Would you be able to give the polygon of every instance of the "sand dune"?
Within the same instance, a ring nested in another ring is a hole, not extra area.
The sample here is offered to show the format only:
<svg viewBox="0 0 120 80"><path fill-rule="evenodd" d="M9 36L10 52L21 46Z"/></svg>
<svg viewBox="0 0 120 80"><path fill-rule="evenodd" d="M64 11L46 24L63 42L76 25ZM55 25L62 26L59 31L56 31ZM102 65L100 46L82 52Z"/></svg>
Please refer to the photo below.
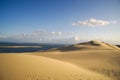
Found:
<svg viewBox="0 0 120 80"><path fill-rule="evenodd" d="M92 41L86 42L72 45L59 48L56 48L48 50L48 52L53 51L62 51L60 52L70 51L83 50L97 50L95 49L100 50L114 50L119 52L120 50L120 48L116 46L106 43L94 40ZM46 51L45 50L45 52L46 52Z"/></svg>
<svg viewBox="0 0 120 80"><path fill-rule="evenodd" d="M94 40L87 43L92 43L92 45L96 45L101 46L105 48L110 48L111 49L120 51L120 48L114 45L109 44L107 43Z"/></svg>
<svg viewBox="0 0 120 80"><path fill-rule="evenodd" d="M63 62L56 60L44 57L30 55L18 54L1 54L0 57L0 80L110 80L110 78L108 78L102 75L98 74L94 72L90 72L89 70L84 70L86 69L81 68L69 63L65 62Z"/></svg>
<svg viewBox="0 0 120 80"><path fill-rule="evenodd" d="M88 42L72 45L64 47L51 49L46 51L38 52L33 52L21 54L13 53L15 54L0 54L0 80L120 80L120 75L119 77L120 71L120 52L118 47L103 42L95 41L91 41L89 42Z"/></svg>
<svg viewBox="0 0 120 80"><path fill-rule="evenodd" d="M73 45L60 48L56 49L49 50L41 53L35 53L31 55L38 55L47 57L63 61L71 63L78 66L78 67L82 67L98 73L105 74L103 75L108 76L114 79L115 80L120 80L120 75L119 77L120 71L120 52L118 47L114 47L113 45L102 42L96 41L89 41L91 42L87 42Z"/></svg>

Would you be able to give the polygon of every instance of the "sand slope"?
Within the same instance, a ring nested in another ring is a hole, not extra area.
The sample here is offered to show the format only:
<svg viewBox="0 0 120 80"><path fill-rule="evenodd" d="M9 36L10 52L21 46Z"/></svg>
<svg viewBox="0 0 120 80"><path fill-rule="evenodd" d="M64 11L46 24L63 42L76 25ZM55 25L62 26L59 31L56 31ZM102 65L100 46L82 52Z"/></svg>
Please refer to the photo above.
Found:
<svg viewBox="0 0 120 80"><path fill-rule="evenodd" d="M35 52L20 54L15 53L13 54L0 54L0 80L120 80L120 75L119 77L120 71L120 52L118 47L103 42L95 41L89 41L91 42L87 42L73 45L59 48L49 50L40 52Z"/></svg>
<svg viewBox="0 0 120 80"><path fill-rule="evenodd" d="M83 69L72 64L65 62L63 62L56 60L44 57L30 55L18 54L0 54L0 80L110 80L110 78L108 78L102 75L92 72L91 72L88 70Z"/></svg>
<svg viewBox="0 0 120 80"><path fill-rule="evenodd" d="M83 67L83 68L91 70L109 77L113 78L115 80L120 80L120 75L119 77L120 71L120 53L119 48L110 44L104 43L105 42L93 41L89 41L91 42L87 42L73 45L60 48L56 49L53 49L46 51L33 53L32 55L38 55L47 57L59 60L66 62L72 63L73 64L79 67Z"/></svg>

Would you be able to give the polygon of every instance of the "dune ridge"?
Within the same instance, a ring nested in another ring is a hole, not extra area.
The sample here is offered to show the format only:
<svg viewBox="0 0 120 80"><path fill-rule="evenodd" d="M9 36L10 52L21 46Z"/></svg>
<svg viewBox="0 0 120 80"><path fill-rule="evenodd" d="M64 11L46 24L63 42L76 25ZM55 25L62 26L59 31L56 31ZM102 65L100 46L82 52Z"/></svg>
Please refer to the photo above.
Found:
<svg viewBox="0 0 120 80"><path fill-rule="evenodd" d="M91 41L82 43L76 44L79 45L90 45L95 46L102 47L114 50L119 50L120 52L120 48L114 45L103 42L95 40L93 40Z"/></svg>
<svg viewBox="0 0 120 80"><path fill-rule="evenodd" d="M119 77L120 71L120 51L118 47L114 47L113 45L103 42L97 41L88 41L90 42L86 42L72 45L59 48L55 49L53 49L41 52L31 53L30 55L44 56L47 57L62 61L71 63L79 67L82 67L89 70L94 71L97 73L99 73L109 77L113 79L114 80L120 80L120 75Z"/></svg>
<svg viewBox="0 0 120 80"><path fill-rule="evenodd" d="M49 49L49 50L45 51L46 52L48 51L49 53L50 51L61 51L61 52L66 52L66 51L76 51L76 50L103 50L104 49L104 50L114 50L114 51L118 51L118 52L120 51L120 48L114 45L103 42L101 42L101 41L93 40L88 42L78 43L78 44L74 44L69 46L61 47L60 48L53 48L53 49ZM44 51L43 52L44 52Z"/></svg>

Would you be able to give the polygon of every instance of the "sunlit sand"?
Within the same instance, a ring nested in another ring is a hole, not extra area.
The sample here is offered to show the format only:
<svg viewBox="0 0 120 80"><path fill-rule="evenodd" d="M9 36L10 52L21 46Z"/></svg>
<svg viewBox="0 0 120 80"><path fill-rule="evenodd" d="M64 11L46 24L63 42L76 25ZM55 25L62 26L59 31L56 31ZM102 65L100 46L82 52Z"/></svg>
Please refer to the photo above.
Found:
<svg viewBox="0 0 120 80"><path fill-rule="evenodd" d="M36 52L20 53L21 54L16 53L12 54L8 54L4 53L5 54L0 54L0 75L0 80L119 80L120 78L119 73L120 75L120 48L117 47L103 42L97 41L91 41L89 42L88 42L72 45L59 48L56 48L40 52Z"/></svg>

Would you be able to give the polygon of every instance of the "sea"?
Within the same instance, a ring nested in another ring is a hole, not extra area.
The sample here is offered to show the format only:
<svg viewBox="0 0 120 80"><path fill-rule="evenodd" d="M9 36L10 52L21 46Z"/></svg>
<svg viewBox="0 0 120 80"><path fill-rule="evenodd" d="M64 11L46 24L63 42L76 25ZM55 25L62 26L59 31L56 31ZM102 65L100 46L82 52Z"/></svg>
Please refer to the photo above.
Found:
<svg viewBox="0 0 120 80"><path fill-rule="evenodd" d="M36 51L48 50L53 48L59 48L59 47L67 46L68 44L52 44L52 43L17 43L17 42L0 42L0 53L23 53L23 52L36 52ZM31 47L19 47L19 48L5 47L5 46L31 46ZM32 46L38 46L38 47L32 47ZM3 46L4 46L4 47ZM40 47L39 47L40 46Z"/></svg>

